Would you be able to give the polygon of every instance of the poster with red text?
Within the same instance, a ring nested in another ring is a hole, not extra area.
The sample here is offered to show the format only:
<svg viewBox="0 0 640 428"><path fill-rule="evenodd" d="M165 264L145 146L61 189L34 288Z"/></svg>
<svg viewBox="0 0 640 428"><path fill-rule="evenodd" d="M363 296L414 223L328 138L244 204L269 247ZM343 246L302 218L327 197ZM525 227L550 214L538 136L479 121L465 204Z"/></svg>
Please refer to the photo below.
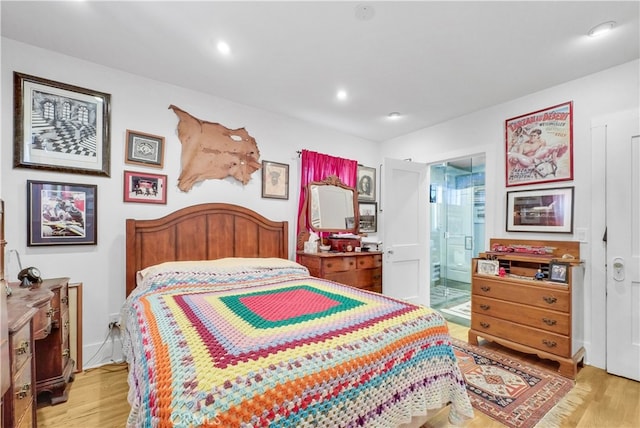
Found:
<svg viewBox="0 0 640 428"><path fill-rule="evenodd" d="M506 186L513 186L549 182L573 180L572 113L572 101L555 106L509 119L505 123L506 163Z"/></svg>

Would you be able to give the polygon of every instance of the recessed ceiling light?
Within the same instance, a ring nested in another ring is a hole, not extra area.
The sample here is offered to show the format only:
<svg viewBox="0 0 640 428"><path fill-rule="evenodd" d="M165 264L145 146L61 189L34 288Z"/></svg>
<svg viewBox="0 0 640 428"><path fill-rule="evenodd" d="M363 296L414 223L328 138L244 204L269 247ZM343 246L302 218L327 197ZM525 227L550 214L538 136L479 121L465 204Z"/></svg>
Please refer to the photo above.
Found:
<svg viewBox="0 0 640 428"><path fill-rule="evenodd" d="M388 118L393 119L399 119L401 117L401 113L397 112L392 112L388 114Z"/></svg>
<svg viewBox="0 0 640 428"><path fill-rule="evenodd" d="M224 55L228 55L230 52L230 46L224 41L219 41L216 46L219 52Z"/></svg>
<svg viewBox="0 0 640 428"><path fill-rule="evenodd" d="M614 21L609 21L602 23L594 27L588 32L588 36L593 37L597 37L602 35L610 31L616 26L616 22Z"/></svg>
<svg viewBox="0 0 640 428"><path fill-rule="evenodd" d="M345 100L347 97L347 92L344 90L338 90L337 94L336 92L336 97L340 100Z"/></svg>

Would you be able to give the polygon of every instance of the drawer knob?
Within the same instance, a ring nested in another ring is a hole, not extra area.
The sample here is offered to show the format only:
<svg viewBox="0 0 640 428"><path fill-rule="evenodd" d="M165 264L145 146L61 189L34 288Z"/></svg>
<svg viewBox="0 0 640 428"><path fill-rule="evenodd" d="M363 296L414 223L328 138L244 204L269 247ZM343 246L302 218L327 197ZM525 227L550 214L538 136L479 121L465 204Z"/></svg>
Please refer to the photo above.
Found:
<svg viewBox="0 0 640 428"><path fill-rule="evenodd" d="M26 398L29 392L30 388L30 384L24 384L15 394L17 398L18 399L22 399Z"/></svg>
<svg viewBox="0 0 640 428"><path fill-rule="evenodd" d="M330 268L332 267L332 263L327 263L327 267Z"/></svg>
<svg viewBox="0 0 640 428"><path fill-rule="evenodd" d="M480 308L483 310L488 310L490 309L490 305L482 304L481 303Z"/></svg>
<svg viewBox="0 0 640 428"><path fill-rule="evenodd" d="M25 340L25 341L20 342L19 346L16 349L16 355L22 355L28 352L29 346L29 342Z"/></svg>
<svg viewBox="0 0 640 428"><path fill-rule="evenodd" d="M552 304L556 302L557 300L557 298L552 296L545 296L544 295L543 300L549 304Z"/></svg>
<svg viewBox="0 0 640 428"><path fill-rule="evenodd" d="M66 348L68 349L64 349L62 353L62 357L69 357L70 355L70 349Z"/></svg>
<svg viewBox="0 0 640 428"><path fill-rule="evenodd" d="M481 290L485 292L486 292L490 291L491 287L484 285L486 286L481 286Z"/></svg>
<svg viewBox="0 0 640 428"><path fill-rule="evenodd" d="M546 324L550 326L556 325L557 321L553 319L543 318L542 317L542 321Z"/></svg>
<svg viewBox="0 0 640 428"><path fill-rule="evenodd" d="M62 298L61 296L61 303L66 305L67 303L68 305L68 298L67 296L63 296Z"/></svg>
<svg viewBox="0 0 640 428"><path fill-rule="evenodd" d="M486 322L480 322L480 326L484 328L489 328L490 326L490 324Z"/></svg>
<svg viewBox="0 0 640 428"><path fill-rule="evenodd" d="M551 340L543 339L542 341L544 345L548 346L546 347L552 348L556 346L557 344L556 342Z"/></svg>

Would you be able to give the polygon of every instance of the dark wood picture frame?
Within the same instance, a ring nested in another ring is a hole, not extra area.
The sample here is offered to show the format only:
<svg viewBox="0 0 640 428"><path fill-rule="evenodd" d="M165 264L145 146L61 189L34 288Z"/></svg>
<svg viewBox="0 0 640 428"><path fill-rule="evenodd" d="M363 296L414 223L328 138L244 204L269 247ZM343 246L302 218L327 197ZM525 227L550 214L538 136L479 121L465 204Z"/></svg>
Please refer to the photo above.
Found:
<svg viewBox="0 0 640 428"><path fill-rule="evenodd" d="M506 231L511 232L534 232L557 233L573 233L573 225L574 187L555 188L515 191L507 192Z"/></svg>
<svg viewBox="0 0 640 428"><path fill-rule="evenodd" d="M156 168L163 168L164 157L165 137L155 135L127 129L126 134L126 146L125 163Z"/></svg>
<svg viewBox="0 0 640 428"><path fill-rule="evenodd" d="M133 202L155 204L167 204L167 175L161 174L156 174L134 171L129 171L125 170L123 184L123 202Z"/></svg>
<svg viewBox="0 0 640 428"><path fill-rule="evenodd" d="M31 168L67 173L86 174L110 177L110 94L24 74L14 71L14 167Z"/></svg>
<svg viewBox="0 0 640 428"><path fill-rule="evenodd" d="M59 182L27 180L27 246L65 245L97 245L97 185L91 185Z"/></svg>
<svg viewBox="0 0 640 428"><path fill-rule="evenodd" d="M262 161L262 198L289 199L289 165L287 164L270 161Z"/></svg>
<svg viewBox="0 0 640 428"><path fill-rule="evenodd" d="M376 201L376 169L372 167L367 167L362 165L358 165L357 172L357 184L358 200L360 201L371 202Z"/></svg>
<svg viewBox="0 0 640 428"><path fill-rule="evenodd" d="M360 201L358 204L359 216L359 232L364 233L373 233L377 232L377 202L364 202Z"/></svg>

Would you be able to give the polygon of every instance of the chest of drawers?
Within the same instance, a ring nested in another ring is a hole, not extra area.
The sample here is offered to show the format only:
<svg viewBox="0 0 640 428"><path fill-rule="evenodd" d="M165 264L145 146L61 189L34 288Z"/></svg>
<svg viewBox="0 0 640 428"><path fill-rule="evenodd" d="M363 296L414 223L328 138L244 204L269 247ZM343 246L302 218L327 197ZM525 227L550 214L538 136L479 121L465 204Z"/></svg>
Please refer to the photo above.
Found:
<svg viewBox="0 0 640 428"><path fill-rule="evenodd" d="M310 253L298 252L298 262L308 268L311 275L317 277L326 279L358 288L375 292L382 293L382 252L370 252Z"/></svg>
<svg viewBox="0 0 640 428"><path fill-rule="evenodd" d="M576 378L578 363L584 358L584 349L578 339L582 337L581 327L577 322L580 307L578 303L581 298L582 270L578 258L566 262L567 270L566 282L559 283L551 281L546 277L541 280L534 280L535 272L548 272L549 265L557 261L557 255L551 254L549 256L513 254L493 255L505 271L504 277L477 272L477 264L481 259L473 259L471 327L469 331L469 342L477 345L480 337L519 351L537 355L542 358L553 360L559 363L559 373L570 378ZM549 242L548 246L559 245Z"/></svg>

